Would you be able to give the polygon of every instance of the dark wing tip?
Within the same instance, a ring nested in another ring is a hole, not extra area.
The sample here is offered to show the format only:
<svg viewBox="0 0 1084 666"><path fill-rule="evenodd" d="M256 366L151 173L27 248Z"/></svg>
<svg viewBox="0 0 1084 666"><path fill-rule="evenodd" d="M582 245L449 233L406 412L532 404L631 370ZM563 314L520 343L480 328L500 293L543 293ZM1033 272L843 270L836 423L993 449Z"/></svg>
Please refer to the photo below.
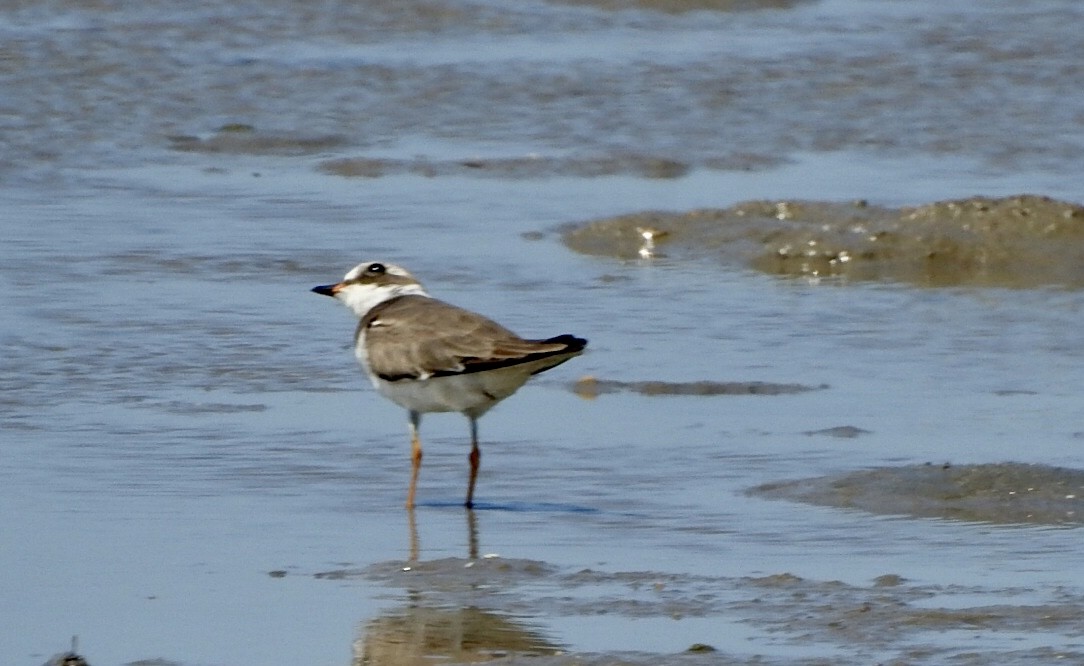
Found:
<svg viewBox="0 0 1084 666"><path fill-rule="evenodd" d="M537 361L548 358L558 359L552 363L533 370L531 374L536 374L561 364L576 355L582 352L587 343L586 339L579 338L569 334L565 334L544 340L534 340L520 341L534 344L557 345L564 345L563 349L550 350L523 354L510 357L492 358L462 358L462 368L454 370L441 370L434 372L431 376L437 377L487 371ZM404 376L388 377L382 375L383 378L391 381L408 378Z"/></svg>
<svg viewBox="0 0 1084 666"><path fill-rule="evenodd" d="M587 346L588 340L569 334L563 334L546 340L543 342L554 344L564 344L569 352L576 352L581 351Z"/></svg>

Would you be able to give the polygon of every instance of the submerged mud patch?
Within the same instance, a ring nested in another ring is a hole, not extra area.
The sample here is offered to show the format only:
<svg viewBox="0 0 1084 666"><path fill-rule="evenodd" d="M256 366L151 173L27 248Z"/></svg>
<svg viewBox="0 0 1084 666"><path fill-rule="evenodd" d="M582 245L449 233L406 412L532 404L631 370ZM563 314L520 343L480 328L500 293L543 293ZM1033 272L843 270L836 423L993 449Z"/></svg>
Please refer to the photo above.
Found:
<svg viewBox="0 0 1084 666"><path fill-rule="evenodd" d="M758 201L741 203L729 208L696 210L683 213L646 212L593 221L565 232L563 239L568 247L582 253L627 259L665 256L674 259L714 258L783 276L838 277L859 280L896 280L928 286L974 285L979 286L1032 287L1045 285L1084 286L1084 207L1039 196L1025 195L997 199L981 197L939 202L912 208L893 209L872 206L862 201L847 203L792 201Z"/></svg>
<svg viewBox="0 0 1084 666"><path fill-rule="evenodd" d="M609 10L639 9L679 14L680 13L699 11L751 11L763 9L789 9L804 0L635 0L631 2L619 0L560 0L566 4L587 5Z"/></svg>
<svg viewBox="0 0 1084 666"><path fill-rule="evenodd" d="M340 147L347 143L342 136L329 134L321 135L308 134L301 132L272 132L257 130L254 126L238 123L232 123L223 126L209 136L177 135L169 137L172 149L185 152L216 153L247 155L265 155L296 156L312 154Z"/></svg>
<svg viewBox="0 0 1084 666"><path fill-rule="evenodd" d="M630 381L608 380L588 376L580 379L573 386L573 391L582 398L593 399L603 394L623 392L633 392L648 396L708 396L731 395L779 395L801 393L826 388L826 386L813 386L798 384L785 384L754 381L750 382L724 382L707 380L686 382L650 381Z"/></svg>
<svg viewBox="0 0 1084 666"><path fill-rule="evenodd" d="M979 465L922 465L865 470L841 475L764 484L749 490L750 494L776 499L785 499L826 506L860 509L878 514L902 515L1004 524L1084 525L1084 471L1038 465L1003 463Z"/></svg>
<svg viewBox="0 0 1084 666"><path fill-rule="evenodd" d="M660 653L683 663L782 664L823 664L827 653L832 664L862 664L917 660L922 663L979 663L1044 664L1049 660L1081 658L1072 648L1084 634L1079 618L1084 609L1084 599L1065 590L995 589L971 586L915 584L891 572L863 584L812 580L789 573L736 577L641 571L564 570L536 560L452 557L429 561L392 561L320 577L366 579L402 590L403 603L366 622L354 647L354 663L428 663L448 661L510 661L529 654L532 663L560 666L589 663L657 664ZM601 627L590 646L562 645L560 628L569 624ZM943 640L954 632L965 632L982 643ZM673 633L694 638L689 644L673 645ZM652 644L669 647L653 652L643 646ZM1025 633L1030 638L1024 646L1017 638Z"/></svg>
<svg viewBox="0 0 1084 666"><path fill-rule="evenodd" d="M324 161L318 168L325 173L345 177L375 178L407 174L429 177L462 176L521 179L564 177L577 177L586 178L619 175L656 179L673 179L685 176L692 168L692 164L665 156L636 154L632 153L590 157L560 157L537 155L514 157L469 158L440 160L423 157L403 159L358 157ZM745 165L764 165L763 159Z"/></svg>
<svg viewBox="0 0 1084 666"><path fill-rule="evenodd" d="M855 426L845 425L816 430L806 431L804 434L811 436L828 436L843 439L853 439L863 435L869 434L870 431Z"/></svg>

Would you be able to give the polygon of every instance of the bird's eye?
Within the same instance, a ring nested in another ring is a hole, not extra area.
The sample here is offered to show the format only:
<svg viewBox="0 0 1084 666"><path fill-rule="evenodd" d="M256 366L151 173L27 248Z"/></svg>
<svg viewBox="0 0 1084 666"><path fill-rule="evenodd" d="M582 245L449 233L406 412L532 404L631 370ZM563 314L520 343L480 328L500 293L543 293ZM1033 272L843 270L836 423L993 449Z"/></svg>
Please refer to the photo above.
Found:
<svg viewBox="0 0 1084 666"><path fill-rule="evenodd" d="M386 273L386 268L383 264L379 263L372 263L367 267L366 272L373 275L380 275Z"/></svg>

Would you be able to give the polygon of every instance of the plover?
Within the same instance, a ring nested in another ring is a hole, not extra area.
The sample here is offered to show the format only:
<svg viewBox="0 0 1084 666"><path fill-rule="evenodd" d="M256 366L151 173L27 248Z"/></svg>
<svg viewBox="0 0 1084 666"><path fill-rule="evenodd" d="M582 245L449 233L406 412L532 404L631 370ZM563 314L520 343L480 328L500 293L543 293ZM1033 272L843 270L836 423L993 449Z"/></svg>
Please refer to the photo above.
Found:
<svg viewBox="0 0 1084 666"><path fill-rule="evenodd" d="M476 421L492 407L518 390L532 376L554 367L582 353L588 341L568 334L540 340L526 340L486 317L430 297L416 278L403 268L393 264L371 261L356 265L339 283L314 287L311 291L336 298L350 308L360 320L355 332L355 355L379 393L408 410L412 450L412 474L405 506L413 508L422 452L418 429L423 412L460 412L469 418L471 440L470 473L465 505L471 508L480 459Z"/></svg>

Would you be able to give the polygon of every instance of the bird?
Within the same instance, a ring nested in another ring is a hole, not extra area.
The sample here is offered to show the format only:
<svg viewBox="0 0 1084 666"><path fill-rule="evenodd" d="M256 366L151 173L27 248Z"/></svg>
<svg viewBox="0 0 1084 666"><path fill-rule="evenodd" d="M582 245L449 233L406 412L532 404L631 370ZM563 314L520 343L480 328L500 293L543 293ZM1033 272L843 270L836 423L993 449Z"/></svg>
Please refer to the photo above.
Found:
<svg viewBox="0 0 1084 666"><path fill-rule="evenodd" d="M471 448L468 458L470 467L465 506L472 509L481 455L478 440L478 419L498 403L513 394L532 376L555 367L584 352L588 340L568 334L542 339L525 339L487 317L431 297L417 279L403 267L379 261L366 261L355 266L337 283L313 287L310 291L337 299L359 317L354 339L354 355L379 393L408 411L412 469L406 504L407 509L414 509L417 481L423 453L419 432L423 413L460 412L469 419Z"/></svg>

